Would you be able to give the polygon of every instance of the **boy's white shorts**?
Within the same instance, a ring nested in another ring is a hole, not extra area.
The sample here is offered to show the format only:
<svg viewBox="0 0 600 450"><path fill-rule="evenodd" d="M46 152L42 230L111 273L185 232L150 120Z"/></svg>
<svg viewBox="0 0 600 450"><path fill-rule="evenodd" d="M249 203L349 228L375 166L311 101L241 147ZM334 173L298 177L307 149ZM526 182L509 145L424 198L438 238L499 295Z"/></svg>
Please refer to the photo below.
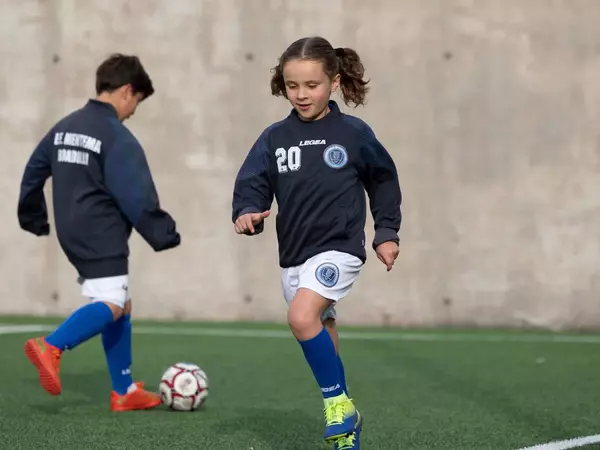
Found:
<svg viewBox="0 0 600 450"><path fill-rule="evenodd" d="M83 296L87 297L93 302L105 302L113 304L121 308L125 307L126 302L130 300L129 291L129 279L128 275L123 275L119 276L107 277L102 278L86 279L79 277L78 282L81 286L81 292Z"/></svg>
<svg viewBox="0 0 600 450"><path fill-rule="evenodd" d="M363 263L358 257L346 253L335 251L328 251L313 256L301 265L282 269L282 287L285 300L289 305L299 288L307 288L334 302L322 315L322 320L329 318L336 318L335 303L344 298L350 291L361 270Z"/></svg>

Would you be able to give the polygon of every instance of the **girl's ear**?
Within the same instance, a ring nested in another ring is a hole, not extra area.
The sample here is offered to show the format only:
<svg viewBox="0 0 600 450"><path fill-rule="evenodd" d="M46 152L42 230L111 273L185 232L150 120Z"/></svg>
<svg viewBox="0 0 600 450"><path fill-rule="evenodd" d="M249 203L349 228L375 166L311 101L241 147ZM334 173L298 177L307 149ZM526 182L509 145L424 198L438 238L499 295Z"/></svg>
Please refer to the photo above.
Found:
<svg viewBox="0 0 600 450"><path fill-rule="evenodd" d="M339 88L340 84L340 75L339 73L332 79L331 84L331 93L333 93Z"/></svg>

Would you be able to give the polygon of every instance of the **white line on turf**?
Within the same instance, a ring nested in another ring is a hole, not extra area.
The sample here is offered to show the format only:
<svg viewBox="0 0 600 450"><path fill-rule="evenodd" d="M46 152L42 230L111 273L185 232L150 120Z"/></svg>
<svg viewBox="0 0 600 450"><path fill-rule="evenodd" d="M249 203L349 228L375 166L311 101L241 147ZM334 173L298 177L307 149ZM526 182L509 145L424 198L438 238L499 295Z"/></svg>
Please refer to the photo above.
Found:
<svg viewBox="0 0 600 450"><path fill-rule="evenodd" d="M51 327L47 325L4 325L0 324L0 335L7 334L14 334L34 332L39 332L48 331Z"/></svg>
<svg viewBox="0 0 600 450"><path fill-rule="evenodd" d="M600 336L596 335L535 334L487 334L475 333L471 334L463 333L437 333L381 332L341 331L339 337L349 340L410 341L439 342L493 342L504 343L508 342L525 343L554 343L577 344L600 344ZM152 326L134 326L132 331L136 334L182 336L205 336L255 338L291 338L290 332L286 330L219 328L196 326L198 327ZM0 334L32 333L46 331L54 329L55 325L42 324L38 325L31 324L17 325L0 324Z"/></svg>
<svg viewBox="0 0 600 450"><path fill-rule="evenodd" d="M557 441L524 448L518 450L565 450L582 447L596 443L600 443L600 434L598 435L594 435L575 438L561 441Z"/></svg>

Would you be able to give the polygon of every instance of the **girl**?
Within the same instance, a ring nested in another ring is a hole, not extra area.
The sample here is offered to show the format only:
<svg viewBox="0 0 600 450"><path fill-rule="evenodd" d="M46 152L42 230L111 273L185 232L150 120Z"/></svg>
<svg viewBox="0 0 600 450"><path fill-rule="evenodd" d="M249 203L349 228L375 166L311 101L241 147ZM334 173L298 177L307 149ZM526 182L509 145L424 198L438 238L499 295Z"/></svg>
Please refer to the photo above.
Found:
<svg viewBox="0 0 600 450"><path fill-rule="evenodd" d="M279 208L276 224L284 296L289 305L288 322L305 355L324 398L325 428L324 439L340 450L358 449L362 418L348 395L343 365L339 355L334 305L348 294L366 259L365 243L366 201L364 191L368 194L375 227L373 247L379 259L390 272L398 253L401 195L396 168L392 159L366 123L355 117L342 113L330 96L339 89L345 104L363 105L367 91L363 65L355 51L347 48L334 49L325 38L311 37L297 40L280 57L271 81L272 95L285 97L293 107L287 118L268 127L260 136L248 154L236 178L233 196L233 221L237 234L255 235L262 231L275 195Z"/></svg>

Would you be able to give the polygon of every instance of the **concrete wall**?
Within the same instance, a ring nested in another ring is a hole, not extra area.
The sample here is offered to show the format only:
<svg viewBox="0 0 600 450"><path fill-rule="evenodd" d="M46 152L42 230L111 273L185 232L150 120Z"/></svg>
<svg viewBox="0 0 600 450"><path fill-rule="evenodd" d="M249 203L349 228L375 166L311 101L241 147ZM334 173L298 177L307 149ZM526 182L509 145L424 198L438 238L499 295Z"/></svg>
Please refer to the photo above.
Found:
<svg viewBox="0 0 600 450"><path fill-rule="evenodd" d="M289 104L269 95L269 69L290 42L305 35L322 34L336 46L354 46L362 57L373 84L368 106L352 112L368 121L397 161L405 200L400 261L389 275L372 254L353 292L339 308L341 322L410 325L452 324L563 327L600 326L600 153L597 130L600 119L600 3L596 0L368 0L218 0L134 1L2 1L0 95L0 215L4 219L0 232L0 313L64 314L81 303L75 273L58 248L55 236L38 239L19 230L15 215L19 181L26 159L40 137L55 121L93 95L94 69L112 51L137 52L154 80L158 93L127 123L145 146L163 204L179 222L185 245L170 252L155 255L137 235L132 240L132 291L138 316L190 319L285 320L285 306L281 295L273 220L269 220L266 233L254 239L235 236L229 219L233 178L246 153L263 128L288 113Z"/></svg>

